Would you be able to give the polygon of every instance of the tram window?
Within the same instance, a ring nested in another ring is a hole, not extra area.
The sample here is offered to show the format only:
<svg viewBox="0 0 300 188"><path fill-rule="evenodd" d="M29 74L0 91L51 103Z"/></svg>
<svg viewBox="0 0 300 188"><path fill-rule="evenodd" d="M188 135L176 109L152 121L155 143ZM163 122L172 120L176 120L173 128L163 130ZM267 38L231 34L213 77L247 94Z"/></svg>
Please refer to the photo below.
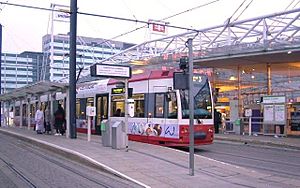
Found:
<svg viewBox="0 0 300 188"><path fill-rule="evenodd" d="M87 102L86 106L94 106L94 98L90 97L91 98L87 98Z"/></svg>
<svg viewBox="0 0 300 188"><path fill-rule="evenodd" d="M134 108L135 110L134 117L145 117L145 111L144 98L144 94L134 94L132 98L134 99Z"/></svg>
<svg viewBox="0 0 300 188"><path fill-rule="evenodd" d="M80 116L80 100L78 99L76 99L76 118L79 118Z"/></svg>
<svg viewBox="0 0 300 188"><path fill-rule="evenodd" d="M119 116L124 117L125 115L125 111L124 96L112 96L111 105L111 112L112 116L119 117Z"/></svg>
<svg viewBox="0 0 300 188"><path fill-rule="evenodd" d="M86 109L86 104L87 100L85 98L81 98L80 100L79 98L78 111L78 118L81 119L85 119L86 117L85 111ZM76 105L77 107L77 104ZM77 109L76 110L77 112Z"/></svg>
<svg viewBox="0 0 300 188"><path fill-rule="evenodd" d="M177 101L175 92L170 92L172 93L167 93L168 103L167 102L168 108L168 118L172 118L176 119L177 117Z"/></svg>
<svg viewBox="0 0 300 188"><path fill-rule="evenodd" d="M165 94L163 93L158 93L160 94L155 94L155 112L154 117L161 118L165 117L164 116L164 98Z"/></svg>

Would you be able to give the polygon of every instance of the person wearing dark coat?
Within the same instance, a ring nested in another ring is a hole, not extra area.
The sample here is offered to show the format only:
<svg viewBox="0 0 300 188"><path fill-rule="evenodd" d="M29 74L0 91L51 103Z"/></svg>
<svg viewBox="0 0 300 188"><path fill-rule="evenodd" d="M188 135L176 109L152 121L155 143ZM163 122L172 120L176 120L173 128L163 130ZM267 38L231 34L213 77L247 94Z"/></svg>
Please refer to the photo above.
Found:
<svg viewBox="0 0 300 188"><path fill-rule="evenodd" d="M55 119L55 123L56 133L55 135L63 135L65 132L64 126L65 122L65 112L61 105L62 104L58 104L58 108L54 114Z"/></svg>
<svg viewBox="0 0 300 188"><path fill-rule="evenodd" d="M215 133L218 134L219 132L219 127L222 122L222 116L220 112L218 112L215 108L214 113L214 125Z"/></svg>

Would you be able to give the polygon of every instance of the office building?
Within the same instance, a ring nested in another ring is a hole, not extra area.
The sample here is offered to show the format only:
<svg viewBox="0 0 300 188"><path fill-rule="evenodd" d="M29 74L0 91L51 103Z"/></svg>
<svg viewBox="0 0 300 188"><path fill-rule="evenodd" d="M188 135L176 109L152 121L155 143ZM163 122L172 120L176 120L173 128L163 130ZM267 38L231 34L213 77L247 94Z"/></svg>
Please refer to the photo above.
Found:
<svg viewBox="0 0 300 188"><path fill-rule="evenodd" d="M45 80L56 81L68 81L69 69L69 35L53 35L47 34L42 38L43 44L43 50L44 54L48 57L47 63L43 64L42 73ZM77 56L76 60L77 64L76 69L78 74L79 70L83 68L88 67L100 60L107 58L128 48L134 45L129 43L114 41L98 38L85 37L77 36Z"/></svg>
<svg viewBox="0 0 300 188"><path fill-rule="evenodd" d="M27 52L22 52L21 54L9 53L2 53L1 76L1 85L2 89L1 93L5 93L9 92L14 89L17 88L23 87L29 84L31 84L40 80L39 75L40 75L40 71L39 67L41 67L43 57L43 53L39 52L31 52L25 51Z"/></svg>

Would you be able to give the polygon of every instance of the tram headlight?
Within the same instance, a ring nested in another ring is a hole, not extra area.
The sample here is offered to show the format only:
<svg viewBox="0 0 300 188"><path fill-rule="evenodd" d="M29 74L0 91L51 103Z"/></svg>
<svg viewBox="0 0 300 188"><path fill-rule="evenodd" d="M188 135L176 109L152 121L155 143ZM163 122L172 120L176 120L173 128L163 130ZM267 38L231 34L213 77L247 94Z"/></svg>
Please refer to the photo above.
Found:
<svg viewBox="0 0 300 188"><path fill-rule="evenodd" d="M181 134L185 134L189 132L189 129L187 127L183 127L181 130Z"/></svg>

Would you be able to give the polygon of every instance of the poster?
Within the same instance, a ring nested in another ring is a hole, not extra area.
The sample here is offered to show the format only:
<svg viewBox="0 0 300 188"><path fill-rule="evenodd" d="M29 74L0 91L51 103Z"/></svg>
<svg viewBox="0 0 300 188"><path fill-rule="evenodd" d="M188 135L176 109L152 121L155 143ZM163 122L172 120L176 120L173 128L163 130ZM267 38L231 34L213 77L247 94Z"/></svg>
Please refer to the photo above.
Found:
<svg viewBox="0 0 300 188"><path fill-rule="evenodd" d="M269 122L274 121L274 117L273 119L274 114L274 110L273 105L264 105L264 122Z"/></svg>
<svg viewBox="0 0 300 188"><path fill-rule="evenodd" d="M275 120L276 122L280 122L284 123L285 121L285 106L283 105L275 105L274 112L275 110Z"/></svg>

